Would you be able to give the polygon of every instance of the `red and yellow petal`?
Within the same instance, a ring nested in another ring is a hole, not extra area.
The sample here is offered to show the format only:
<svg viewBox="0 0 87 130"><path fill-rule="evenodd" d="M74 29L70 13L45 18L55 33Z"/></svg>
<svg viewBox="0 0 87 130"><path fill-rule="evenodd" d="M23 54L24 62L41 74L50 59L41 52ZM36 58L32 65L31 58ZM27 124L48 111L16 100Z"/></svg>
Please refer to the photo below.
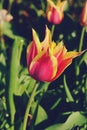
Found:
<svg viewBox="0 0 87 130"><path fill-rule="evenodd" d="M57 64L60 66L58 66L58 70L56 75L53 79L52 81L58 78L64 71L72 62L73 59L78 56L85 52L87 50L80 52L72 51L70 52L66 52L65 54L63 58L62 56L61 63Z"/></svg>
<svg viewBox="0 0 87 130"><path fill-rule="evenodd" d="M56 47L54 52L55 52L54 56L57 58L58 64L59 65L63 59L64 56L67 52L67 48L66 50L65 45L64 47L62 42L60 42Z"/></svg>
<svg viewBox="0 0 87 130"><path fill-rule="evenodd" d="M72 59L78 56L79 56L85 52L86 51L79 52L73 51L69 51L71 52L67 52L64 56L63 59Z"/></svg>
<svg viewBox="0 0 87 130"><path fill-rule="evenodd" d="M67 1L66 0L61 2L61 0L58 0L57 4L57 8L58 6L61 12L62 11L63 12L65 7L67 3Z"/></svg>
<svg viewBox="0 0 87 130"><path fill-rule="evenodd" d="M58 9L53 8L51 13L50 16L49 21L55 24L60 24L64 16L63 12L62 14L61 11Z"/></svg>
<svg viewBox="0 0 87 130"><path fill-rule="evenodd" d="M35 61L36 60L33 60L30 66L29 72L32 77L39 81L50 82L51 82L51 79L56 75L57 71L57 65L58 67L57 62L57 61L55 57L53 56L50 57L48 54L49 53L45 53L44 55L39 58L39 59Z"/></svg>
<svg viewBox="0 0 87 130"><path fill-rule="evenodd" d="M53 1L49 0L46 1L48 2L47 15L48 21L54 23L55 24L59 24L62 20L64 16L64 15L60 9L60 3L59 6L55 5Z"/></svg>
<svg viewBox="0 0 87 130"><path fill-rule="evenodd" d="M50 45L51 41L51 33L47 26L46 25L45 37L43 41L41 42L42 50L45 50L46 51Z"/></svg>
<svg viewBox="0 0 87 130"><path fill-rule="evenodd" d="M86 0L83 8L82 11L80 18L80 24L83 26L87 26L87 2Z"/></svg>
<svg viewBox="0 0 87 130"><path fill-rule="evenodd" d="M55 77L51 80L53 81L56 80L64 71L72 62L72 59L65 59L65 61L64 59L58 67L58 70Z"/></svg>
<svg viewBox="0 0 87 130"><path fill-rule="evenodd" d="M38 54L41 50L41 44L39 40L38 36L35 30L33 29L32 28L33 40L34 44L35 43L37 50Z"/></svg>
<svg viewBox="0 0 87 130"><path fill-rule="evenodd" d="M53 7L56 8L56 6L52 0L47 0L48 3L48 9L51 9L49 7Z"/></svg>
<svg viewBox="0 0 87 130"><path fill-rule="evenodd" d="M29 66L34 57L37 55L37 49L35 43L33 41L28 45L27 52L27 65Z"/></svg>
<svg viewBox="0 0 87 130"><path fill-rule="evenodd" d="M67 50L63 44L63 41L61 41L61 43L60 41L54 49L54 55L57 55L57 57L59 53L59 56L63 49L64 49L63 53L64 55L67 51Z"/></svg>

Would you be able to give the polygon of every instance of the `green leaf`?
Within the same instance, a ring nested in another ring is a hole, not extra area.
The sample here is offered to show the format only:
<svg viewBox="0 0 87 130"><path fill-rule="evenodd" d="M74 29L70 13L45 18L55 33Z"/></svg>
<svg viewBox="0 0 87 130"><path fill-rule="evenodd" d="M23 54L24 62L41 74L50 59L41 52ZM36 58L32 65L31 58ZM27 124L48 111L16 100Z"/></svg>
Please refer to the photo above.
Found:
<svg viewBox="0 0 87 130"><path fill-rule="evenodd" d="M43 107L39 105L37 107L37 103L34 102L32 105L32 112L33 114L38 113L36 115L35 125L39 124L40 123L49 118L48 117L48 116L46 112L43 108ZM37 110L37 112L35 111ZM39 109L37 109L37 108L38 108Z"/></svg>
<svg viewBox="0 0 87 130"><path fill-rule="evenodd" d="M24 40L19 37L16 37L16 38L13 44L11 58L10 69L9 84L8 89L8 93L9 107L9 111L11 119L11 124L14 124L14 117L16 110L14 100L14 94L16 87L17 89L18 81L18 76L19 72L20 62L22 50L22 48L24 44ZM14 129L14 126L12 126L12 130Z"/></svg>
<svg viewBox="0 0 87 130"><path fill-rule="evenodd" d="M14 40L18 38L18 36L21 40L22 39L24 38L21 36L19 36L15 33L14 32L13 28L11 23L7 22L5 22L4 25L3 31L4 35L5 35L10 38Z"/></svg>
<svg viewBox="0 0 87 130"><path fill-rule="evenodd" d="M29 95L31 94L35 85L36 81L37 80L34 80L30 75L30 79L29 84L26 90L26 94Z"/></svg>
<svg viewBox="0 0 87 130"><path fill-rule="evenodd" d="M22 96L22 94L27 90L25 89L29 86L30 78L29 76L23 76L20 78L24 77L25 81L24 79L24 82L19 83L15 89L14 95L15 94L17 96Z"/></svg>
<svg viewBox="0 0 87 130"><path fill-rule="evenodd" d="M56 107L57 107L60 102L62 99L63 98L59 98L53 105L50 109L51 110L52 110Z"/></svg>
<svg viewBox="0 0 87 130"><path fill-rule="evenodd" d="M87 65L87 53L86 51L83 58L86 65Z"/></svg>
<svg viewBox="0 0 87 130"><path fill-rule="evenodd" d="M10 38L13 39L15 39L15 35L12 30L12 26L11 23L7 22L5 22L4 25L4 35L5 35Z"/></svg>
<svg viewBox="0 0 87 130"><path fill-rule="evenodd" d="M39 99L37 100L41 99L39 98L42 97L46 92L48 88L50 83L40 82L40 84L37 92L37 96Z"/></svg>
<svg viewBox="0 0 87 130"><path fill-rule="evenodd" d="M78 126L82 126L86 124L87 122L87 117L86 117L82 114L80 113L82 112L76 111L78 112L73 112L68 118L65 123L56 124L49 127L44 130L71 130L73 127Z"/></svg>

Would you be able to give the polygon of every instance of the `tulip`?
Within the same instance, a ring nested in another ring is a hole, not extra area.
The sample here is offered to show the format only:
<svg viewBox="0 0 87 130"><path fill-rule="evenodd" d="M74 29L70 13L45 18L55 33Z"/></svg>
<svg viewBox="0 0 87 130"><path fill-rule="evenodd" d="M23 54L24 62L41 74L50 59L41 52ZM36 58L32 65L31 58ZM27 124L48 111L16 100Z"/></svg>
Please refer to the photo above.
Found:
<svg viewBox="0 0 87 130"><path fill-rule="evenodd" d="M32 77L38 81L49 82L51 82L58 78L68 66L72 63L72 59L78 56L84 52L79 52L73 51L67 52L67 50L63 44L63 41L62 41L57 44L53 41L51 39L51 35L50 30L46 27L45 37L43 41L41 43L40 41L37 34L33 28L32 30L33 38L32 42L28 45L27 52L27 64L29 73L31 76Z"/></svg>
<svg viewBox="0 0 87 130"><path fill-rule="evenodd" d="M52 0L47 0L48 4L47 9L47 13L46 11L48 21L54 24L60 24L62 21L64 17L64 8L66 4L66 1L62 1L61 3L61 0L57 0L59 1L55 4Z"/></svg>
<svg viewBox="0 0 87 130"><path fill-rule="evenodd" d="M83 8L81 13L80 20L80 24L83 26L87 26L87 0L86 0Z"/></svg>

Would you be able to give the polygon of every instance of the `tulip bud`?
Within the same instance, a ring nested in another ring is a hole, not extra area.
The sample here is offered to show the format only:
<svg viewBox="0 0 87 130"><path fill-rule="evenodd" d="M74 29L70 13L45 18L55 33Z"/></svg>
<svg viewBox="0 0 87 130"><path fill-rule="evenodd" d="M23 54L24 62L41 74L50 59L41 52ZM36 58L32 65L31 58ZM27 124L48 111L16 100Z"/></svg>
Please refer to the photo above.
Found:
<svg viewBox="0 0 87 130"><path fill-rule="evenodd" d="M64 8L66 4L66 1L62 1L61 3L61 0L57 0L59 1L55 4L52 0L47 0L48 4L47 7L47 11L46 12L48 21L54 24L60 24L62 21L64 17Z"/></svg>
<svg viewBox="0 0 87 130"><path fill-rule="evenodd" d="M80 18L80 24L83 26L87 26L87 0L86 1L84 7L83 6L82 12Z"/></svg>

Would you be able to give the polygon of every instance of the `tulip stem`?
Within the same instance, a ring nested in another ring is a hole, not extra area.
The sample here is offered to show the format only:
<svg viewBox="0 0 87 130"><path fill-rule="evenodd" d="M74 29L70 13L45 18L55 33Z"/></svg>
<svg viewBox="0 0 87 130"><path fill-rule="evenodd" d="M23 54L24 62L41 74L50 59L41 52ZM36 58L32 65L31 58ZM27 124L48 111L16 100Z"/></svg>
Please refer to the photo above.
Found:
<svg viewBox="0 0 87 130"><path fill-rule="evenodd" d="M14 0L9 0L8 12L11 13L12 3L13 5Z"/></svg>
<svg viewBox="0 0 87 130"><path fill-rule="evenodd" d="M9 74L10 73L8 81L8 104L10 116L11 125L12 125L10 130L14 130L15 116L16 110L14 98L14 93L16 89L18 86L18 81L17 83L18 79L19 69L20 65L20 61L22 50L22 48L24 44L22 39L18 37L16 37L12 47L11 59L10 64L10 68L9 72L10 70Z"/></svg>
<svg viewBox="0 0 87 130"><path fill-rule="evenodd" d="M85 108L87 111L87 78L86 76L85 85Z"/></svg>
<svg viewBox="0 0 87 130"><path fill-rule="evenodd" d="M43 0L41 0L41 5L43 11L45 9L45 5Z"/></svg>
<svg viewBox="0 0 87 130"><path fill-rule="evenodd" d="M27 121L30 110L31 106L32 103L35 95L36 90L38 86L38 82L37 84L36 82L32 92L30 97L28 101L27 107L25 112L23 124L23 130L26 130L27 125Z"/></svg>
<svg viewBox="0 0 87 130"><path fill-rule="evenodd" d="M11 120L10 118L11 122L11 126L12 124L11 129L12 130L14 130L14 121L16 109L15 110L14 96L14 90L17 84L17 70L18 68L17 63L16 65L13 63L16 63L16 58L17 60L17 54L16 49L17 51L17 44L19 43L15 42L13 44L11 57L10 70L9 82L8 93L9 106L10 116Z"/></svg>
<svg viewBox="0 0 87 130"><path fill-rule="evenodd" d="M1 0L0 9L3 9L3 4L4 0Z"/></svg>
<svg viewBox="0 0 87 130"><path fill-rule="evenodd" d="M80 41L79 47L78 51L80 52L82 50L83 42L85 31L85 27L82 28L82 29Z"/></svg>
<svg viewBox="0 0 87 130"><path fill-rule="evenodd" d="M51 34L52 38L54 33L55 27L55 25L52 25Z"/></svg>
<svg viewBox="0 0 87 130"><path fill-rule="evenodd" d="M74 102L74 100L71 94L67 84L66 81L66 76L64 74L64 86L67 97L69 102Z"/></svg>
<svg viewBox="0 0 87 130"><path fill-rule="evenodd" d="M78 50L80 52L82 49L84 37L85 31L85 27L83 27L82 30L81 35L80 42ZM76 75L79 75L80 69L79 71L79 67L81 66L77 65L79 63L76 62Z"/></svg>

